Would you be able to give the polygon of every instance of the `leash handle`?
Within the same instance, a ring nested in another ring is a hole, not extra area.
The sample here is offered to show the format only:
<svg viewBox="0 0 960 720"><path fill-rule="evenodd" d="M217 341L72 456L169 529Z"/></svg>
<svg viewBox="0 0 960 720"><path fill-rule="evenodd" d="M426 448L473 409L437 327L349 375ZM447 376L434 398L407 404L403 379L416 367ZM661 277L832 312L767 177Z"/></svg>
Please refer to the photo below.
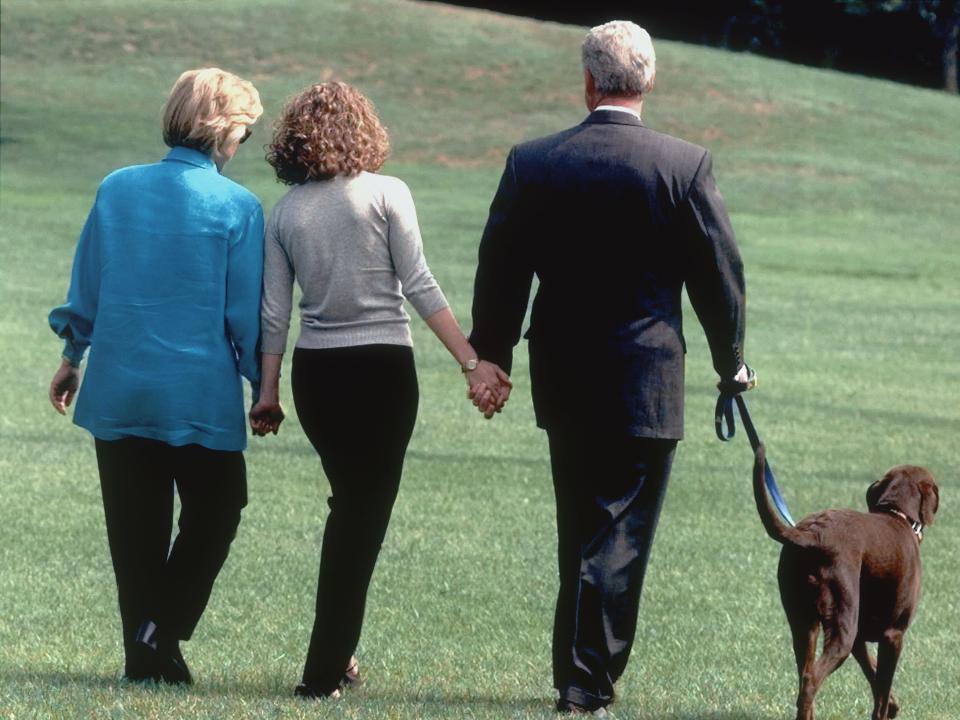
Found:
<svg viewBox="0 0 960 720"><path fill-rule="evenodd" d="M755 453L761 442L743 398L741 394L727 395L722 392L718 398L715 413L715 427L718 438L726 443L736 435L736 426L733 408L735 401L752 449Z"/></svg>
<svg viewBox="0 0 960 720"><path fill-rule="evenodd" d="M735 394L725 393L721 386L721 392L718 398L715 410L715 428L718 438L725 442L733 438L736 432L736 427L733 408L735 402L754 454L762 444L746 405L745 401L739 391ZM784 521L791 526L795 524L776 482L771 464L768 458L765 464L765 484L775 507ZM751 372L753 383L748 387L753 387L755 383L755 374ZM734 383L741 386L745 383Z"/></svg>

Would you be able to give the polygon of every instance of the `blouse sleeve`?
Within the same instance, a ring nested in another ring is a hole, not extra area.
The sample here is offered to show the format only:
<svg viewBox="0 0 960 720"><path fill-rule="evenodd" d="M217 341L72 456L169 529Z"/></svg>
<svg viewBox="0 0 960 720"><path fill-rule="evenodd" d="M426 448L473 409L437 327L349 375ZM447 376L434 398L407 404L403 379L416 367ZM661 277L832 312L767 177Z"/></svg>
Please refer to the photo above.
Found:
<svg viewBox="0 0 960 720"><path fill-rule="evenodd" d="M386 194L385 203L389 228L388 234L391 257L404 295L422 318L427 318L448 306L447 300L427 265L423 252L422 240L413 199L408 187L403 182L397 182L396 191Z"/></svg>
<svg viewBox="0 0 960 720"><path fill-rule="evenodd" d="M239 236L229 248L226 287L226 325L237 356L239 372L250 381L257 396L260 378L259 350L260 328L259 316L263 269L264 220L261 206L257 203L247 220Z"/></svg>
<svg viewBox="0 0 960 720"><path fill-rule="evenodd" d="M97 310L100 285L100 246L97 230L97 206L96 201L88 216L76 246L69 289L65 303L53 309L48 316L49 325L57 335L65 341L63 356L75 367L79 366L91 342Z"/></svg>

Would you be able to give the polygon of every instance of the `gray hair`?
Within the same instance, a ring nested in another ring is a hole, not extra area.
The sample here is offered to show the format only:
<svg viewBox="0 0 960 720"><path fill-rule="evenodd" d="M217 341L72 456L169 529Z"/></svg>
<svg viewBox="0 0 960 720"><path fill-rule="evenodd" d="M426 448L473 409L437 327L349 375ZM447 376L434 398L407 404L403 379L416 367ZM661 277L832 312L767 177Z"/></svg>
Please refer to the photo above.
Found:
<svg viewBox="0 0 960 720"><path fill-rule="evenodd" d="M649 92L653 87L656 57L651 37L647 31L630 21L613 21L591 28L582 44L582 60L584 69L593 77L597 90L605 95L639 95Z"/></svg>

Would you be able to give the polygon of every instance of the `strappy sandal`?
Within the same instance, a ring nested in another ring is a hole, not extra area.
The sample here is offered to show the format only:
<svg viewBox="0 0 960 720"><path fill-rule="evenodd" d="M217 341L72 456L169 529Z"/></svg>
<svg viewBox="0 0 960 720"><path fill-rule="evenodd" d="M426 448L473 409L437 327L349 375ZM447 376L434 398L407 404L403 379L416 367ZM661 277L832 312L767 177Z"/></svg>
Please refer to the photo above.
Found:
<svg viewBox="0 0 960 720"><path fill-rule="evenodd" d="M351 656L349 665L344 673L341 684L345 688L357 688L363 685L363 679L360 673L359 662L355 656Z"/></svg>

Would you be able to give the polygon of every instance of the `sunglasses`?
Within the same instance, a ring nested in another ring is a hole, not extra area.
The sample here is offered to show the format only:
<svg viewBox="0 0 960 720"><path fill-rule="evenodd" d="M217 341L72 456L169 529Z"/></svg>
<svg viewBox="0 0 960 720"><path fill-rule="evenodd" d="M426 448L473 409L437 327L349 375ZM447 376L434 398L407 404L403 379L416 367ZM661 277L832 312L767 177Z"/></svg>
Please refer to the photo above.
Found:
<svg viewBox="0 0 960 720"><path fill-rule="evenodd" d="M246 140L250 138L252 134L252 130L248 127L247 127L243 136L239 141L239 144L243 144Z"/></svg>

